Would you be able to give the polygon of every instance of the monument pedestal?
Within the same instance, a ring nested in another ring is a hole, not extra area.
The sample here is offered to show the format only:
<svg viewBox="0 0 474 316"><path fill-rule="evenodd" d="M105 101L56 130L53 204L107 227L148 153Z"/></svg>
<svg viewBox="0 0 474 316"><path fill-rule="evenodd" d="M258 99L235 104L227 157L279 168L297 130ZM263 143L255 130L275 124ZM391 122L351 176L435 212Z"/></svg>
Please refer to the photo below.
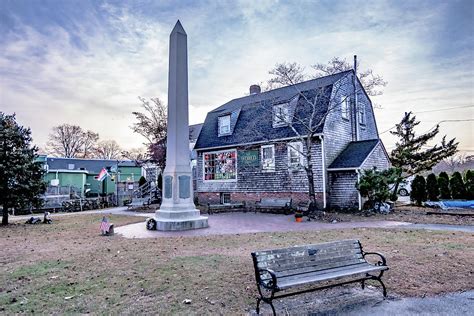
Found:
<svg viewBox="0 0 474 316"><path fill-rule="evenodd" d="M177 173L166 169L176 169L171 166L165 169L164 175L164 190L163 201L160 209L155 212L155 219L157 223L157 230L162 231L177 231L204 228L208 228L208 218L200 215L200 211L196 209L193 201L191 170L187 171L182 170L191 168L181 166L181 172Z"/></svg>

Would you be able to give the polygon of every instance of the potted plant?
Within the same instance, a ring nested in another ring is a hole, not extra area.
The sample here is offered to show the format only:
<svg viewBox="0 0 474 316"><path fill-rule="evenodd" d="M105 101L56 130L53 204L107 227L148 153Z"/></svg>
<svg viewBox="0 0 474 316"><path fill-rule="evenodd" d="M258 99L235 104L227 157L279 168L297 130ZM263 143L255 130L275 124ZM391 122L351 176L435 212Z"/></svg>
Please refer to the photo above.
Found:
<svg viewBox="0 0 474 316"><path fill-rule="evenodd" d="M295 212L295 221L298 222L302 222L303 220L303 213L299 211Z"/></svg>

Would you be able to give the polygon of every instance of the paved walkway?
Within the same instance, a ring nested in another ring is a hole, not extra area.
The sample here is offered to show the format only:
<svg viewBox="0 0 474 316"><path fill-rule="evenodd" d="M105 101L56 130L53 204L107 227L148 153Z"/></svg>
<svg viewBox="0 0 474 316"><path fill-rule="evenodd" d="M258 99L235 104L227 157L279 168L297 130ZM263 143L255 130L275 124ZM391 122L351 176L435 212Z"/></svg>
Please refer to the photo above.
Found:
<svg viewBox="0 0 474 316"><path fill-rule="evenodd" d="M473 315L474 303L474 291L461 292L422 298L418 297L394 297L389 293L388 299L384 299L380 290L370 286L363 290L356 286L347 286L345 287L337 287L327 290L319 291L295 296L274 301L274 304L278 314L284 314L286 310L292 315L346 315L355 316L378 315L456 315ZM271 310L266 304L262 304L261 314L270 315ZM257 315L253 309L249 314L253 316Z"/></svg>
<svg viewBox="0 0 474 316"><path fill-rule="evenodd" d="M312 221L304 221L300 223L295 223L293 215L282 215L255 213L224 213L209 215L209 228L195 230L171 232L153 231L146 230L144 223L140 223L132 224L116 228L115 232L128 238L151 238L181 236L193 236L214 235L237 234L267 232L301 231L314 230L345 229L350 228L384 228L401 226L411 224L406 222L386 221L344 222L332 223L327 223Z"/></svg>

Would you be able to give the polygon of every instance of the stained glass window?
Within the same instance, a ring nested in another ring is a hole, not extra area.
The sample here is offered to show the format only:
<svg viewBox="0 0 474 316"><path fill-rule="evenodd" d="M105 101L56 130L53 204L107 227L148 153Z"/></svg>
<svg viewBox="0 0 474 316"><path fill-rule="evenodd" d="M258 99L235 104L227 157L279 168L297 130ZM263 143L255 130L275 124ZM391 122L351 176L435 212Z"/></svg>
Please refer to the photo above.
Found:
<svg viewBox="0 0 474 316"><path fill-rule="evenodd" d="M209 153L204 153L204 180L233 180L237 179L236 174L237 174L236 165L236 150L230 151L224 151Z"/></svg>

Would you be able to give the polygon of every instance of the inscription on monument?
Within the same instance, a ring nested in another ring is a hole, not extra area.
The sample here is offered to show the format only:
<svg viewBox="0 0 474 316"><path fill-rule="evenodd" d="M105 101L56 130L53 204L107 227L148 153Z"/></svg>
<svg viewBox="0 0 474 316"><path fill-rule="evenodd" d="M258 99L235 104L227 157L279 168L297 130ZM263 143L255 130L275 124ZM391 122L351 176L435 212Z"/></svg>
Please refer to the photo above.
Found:
<svg viewBox="0 0 474 316"><path fill-rule="evenodd" d="M182 175L178 177L179 183L179 197L185 199L190 197L190 177L186 175Z"/></svg>
<svg viewBox="0 0 474 316"><path fill-rule="evenodd" d="M166 176L164 177L165 191L165 198L172 198L172 183L173 177L171 176Z"/></svg>

